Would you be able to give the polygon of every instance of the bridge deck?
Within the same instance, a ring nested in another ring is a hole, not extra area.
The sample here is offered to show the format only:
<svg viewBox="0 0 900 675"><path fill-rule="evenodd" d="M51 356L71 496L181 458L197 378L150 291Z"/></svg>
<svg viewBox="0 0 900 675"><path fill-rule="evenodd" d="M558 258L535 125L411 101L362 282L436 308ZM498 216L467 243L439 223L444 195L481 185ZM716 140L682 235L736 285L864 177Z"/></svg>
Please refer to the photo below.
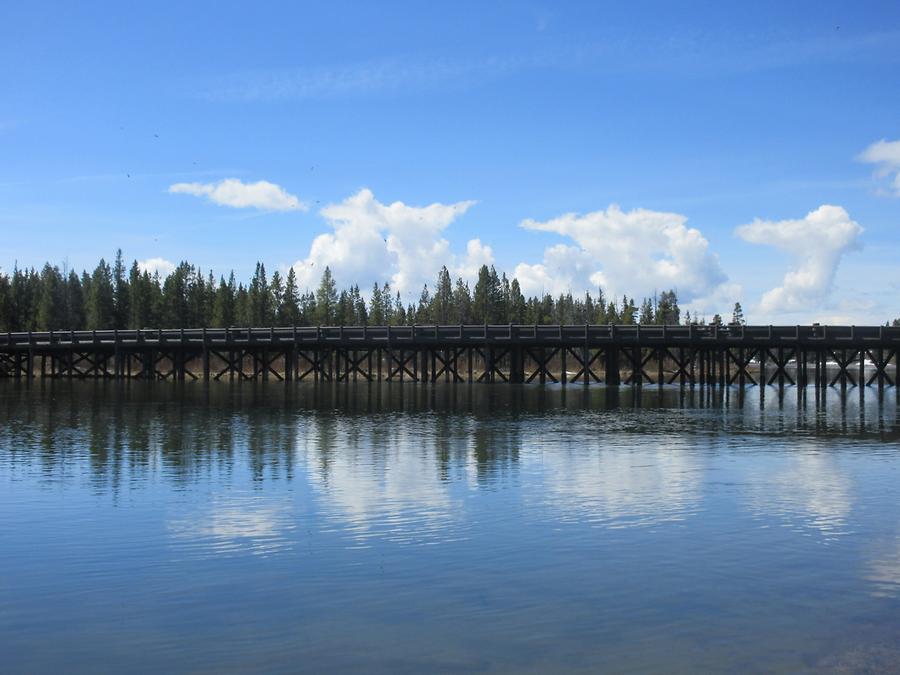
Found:
<svg viewBox="0 0 900 675"><path fill-rule="evenodd" d="M843 348L877 345L885 347L900 346L900 327L872 326L739 326L573 325L430 325L426 326L334 326L312 327L172 329L19 332L0 334L0 351L35 347L83 345L165 345L180 344L195 345L230 344L326 346L345 345L382 346L394 344L436 345L482 344L486 342L555 345L565 343L603 346L612 343L634 346L725 344L735 346L772 346L825 345Z"/></svg>

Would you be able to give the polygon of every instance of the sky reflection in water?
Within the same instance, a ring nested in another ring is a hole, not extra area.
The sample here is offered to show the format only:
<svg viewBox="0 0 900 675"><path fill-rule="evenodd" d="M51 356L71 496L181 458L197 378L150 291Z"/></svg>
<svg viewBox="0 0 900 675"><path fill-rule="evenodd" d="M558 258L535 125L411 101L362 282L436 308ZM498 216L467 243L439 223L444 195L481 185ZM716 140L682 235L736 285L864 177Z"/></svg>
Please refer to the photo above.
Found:
<svg viewBox="0 0 900 675"><path fill-rule="evenodd" d="M709 394L699 390L476 386L222 386L50 382L0 388L0 634L0 661L12 670L47 671L69 668L344 670L542 671L735 669L839 672L900 663L900 492L895 393L817 397L811 388L799 402L794 389Z"/></svg>

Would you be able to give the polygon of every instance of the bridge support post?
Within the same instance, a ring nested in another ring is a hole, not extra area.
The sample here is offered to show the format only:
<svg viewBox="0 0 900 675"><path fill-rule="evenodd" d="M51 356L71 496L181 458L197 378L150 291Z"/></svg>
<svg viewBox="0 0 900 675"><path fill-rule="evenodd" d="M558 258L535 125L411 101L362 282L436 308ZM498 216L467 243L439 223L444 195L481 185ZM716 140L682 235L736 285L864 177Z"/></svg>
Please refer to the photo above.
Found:
<svg viewBox="0 0 900 675"><path fill-rule="evenodd" d="M724 347L719 350L719 360L720 364L719 373L719 379L720 387L724 388L727 385L729 372L728 369L728 363L726 351Z"/></svg>
<svg viewBox="0 0 900 675"><path fill-rule="evenodd" d="M210 381L210 357L208 349L204 341L204 346L202 352L202 361L203 377L204 381Z"/></svg>
<svg viewBox="0 0 900 675"><path fill-rule="evenodd" d="M607 346L604 356L605 360L605 374L606 384L612 386L618 386L620 383L620 378L618 352L618 348L614 345Z"/></svg>
<svg viewBox="0 0 900 675"><path fill-rule="evenodd" d="M560 350L560 366L561 372L560 381L562 385L566 385L568 383L567 366L567 349L565 345L561 345Z"/></svg>
<svg viewBox="0 0 900 675"><path fill-rule="evenodd" d="M518 384L523 383L525 379L524 370L524 351L522 347L515 346L510 349L510 383ZM541 373L541 383L545 380L543 370ZM543 350L541 350L541 356L543 356Z"/></svg>
<svg viewBox="0 0 900 675"><path fill-rule="evenodd" d="M643 352L641 348L637 346L632 348L631 359L631 382L632 386L642 387L643 383L643 370L642 366L643 360Z"/></svg>
<svg viewBox="0 0 900 675"><path fill-rule="evenodd" d="M588 385L590 381L590 371L589 367L590 359L590 351L586 343L582 348L582 361L584 368L583 377L583 381L584 385Z"/></svg>
<svg viewBox="0 0 900 675"><path fill-rule="evenodd" d="M665 377L664 371L665 349L661 347L656 349L657 369L657 384L659 387L663 386Z"/></svg>
<svg viewBox="0 0 900 675"><path fill-rule="evenodd" d="M884 353L882 348L878 348L876 352L876 357L878 361L877 384L880 391L884 388L884 374L885 376L884 367L885 366L884 359Z"/></svg>
<svg viewBox="0 0 900 675"><path fill-rule="evenodd" d="M542 347L538 349L538 358L540 362L539 367L539 371L538 375L540 384L546 384L546 349ZM524 371L524 364L523 369Z"/></svg>

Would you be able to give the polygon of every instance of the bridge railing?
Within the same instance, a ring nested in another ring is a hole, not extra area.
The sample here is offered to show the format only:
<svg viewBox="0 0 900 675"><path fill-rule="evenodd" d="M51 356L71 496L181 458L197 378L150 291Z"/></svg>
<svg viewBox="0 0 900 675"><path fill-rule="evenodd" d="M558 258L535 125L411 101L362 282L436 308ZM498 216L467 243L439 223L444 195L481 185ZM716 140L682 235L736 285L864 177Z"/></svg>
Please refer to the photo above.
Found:
<svg viewBox="0 0 900 675"><path fill-rule="evenodd" d="M851 343L864 342L894 345L900 344L900 327L822 325L794 326L570 325L536 325L504 324L497 325L339 326L193 328L189 329L132 329L126 330L14 332L0 333L0 349L42 346L173 344L210 346L231 343L319 345L353 342L390 345L411 342L422 344L459 342L473 344L484 341L495 342L513 341L523 343L583 343L596 344L606 342L645 344L662 341L668 344L701 342L748 343Z"/></svg>

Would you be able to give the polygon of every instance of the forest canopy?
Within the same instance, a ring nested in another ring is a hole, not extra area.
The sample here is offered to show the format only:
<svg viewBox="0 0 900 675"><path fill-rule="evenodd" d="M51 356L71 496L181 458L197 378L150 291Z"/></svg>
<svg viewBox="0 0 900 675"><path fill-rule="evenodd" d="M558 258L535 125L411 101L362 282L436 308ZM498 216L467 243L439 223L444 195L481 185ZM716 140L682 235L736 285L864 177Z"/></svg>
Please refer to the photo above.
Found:
<svg viewBox="0 0 900 675"><path fill-rule="evenodd" d="M79 273L46 263L41 270L15 268L11 274L0 274L0 330L4 331L255 326L460 324L638 324L706 323L681 311L674 288L637 302L634 297L609 298L598 288L595 294L524 297L518 281L497 273L494 267L482 266L473 288L461 278L453 279L445 266L440 269L433 286L425 285L417 302L406 304L388 282L375 282L365 295L356 284L342 290L327 267L316 290L299 291L293 269L268 275L264 265L258 262L252 279L246 284L236 282L234 272L218 278L185 261L164 277L141 268L136 260L127 267L119 250L112 265L101 259L93 271ZM740 303L736 303L731 323L744 323ZM724 323L720 315L715 315L710 323Z"/></svg>

